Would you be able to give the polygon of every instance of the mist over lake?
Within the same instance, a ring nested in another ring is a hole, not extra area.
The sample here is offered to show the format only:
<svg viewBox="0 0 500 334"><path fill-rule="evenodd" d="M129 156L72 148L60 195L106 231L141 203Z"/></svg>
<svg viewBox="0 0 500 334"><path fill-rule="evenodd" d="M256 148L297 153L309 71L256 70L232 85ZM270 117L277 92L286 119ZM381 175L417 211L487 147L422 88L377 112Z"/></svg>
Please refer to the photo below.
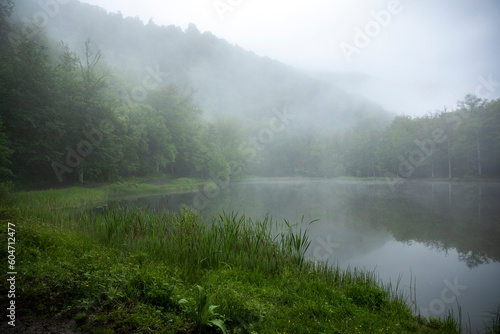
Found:
<svg viewBox="0 0 500 334"><path fill-rule="evenodd" d="M309 228L312 242L307 254L313 261L328 261L331 265L357 267L376 272L382 280L390 280L395 284L400 278L400 289L406 291L413 299L416 287L417 310L426 315L436 317L443 316L450 308L457 312L457 300L465 319L469 316L473 328L481 329L485 320L500 298L500 243L500 208L497 201L500 196L500 183L406 182L395 185L382 181L308 180L282 178L274 180L230 183L213 197L199 213L208 220L222 212L235 212L252 217L263 218L268 215L277 220L287 219L291 222L301 222L304 215L303 226ZM193 208L193 202L199 193L160 195L109 203L126 205L149 206L153 209L178 211L184 206ZM320 220L308 225L314 219Z"/></svg>
<svg viewBox="0 0 500 334"><path fill-rule="evenodd" d="M499 1L371 0L302 1L180 0L1 0L0 5L0 236L8 242L0 257L9 270L0 285L7 292L0 332L16 327L18 332L151 333L336 333L499 334L500 328L500 124Z"/></svg>

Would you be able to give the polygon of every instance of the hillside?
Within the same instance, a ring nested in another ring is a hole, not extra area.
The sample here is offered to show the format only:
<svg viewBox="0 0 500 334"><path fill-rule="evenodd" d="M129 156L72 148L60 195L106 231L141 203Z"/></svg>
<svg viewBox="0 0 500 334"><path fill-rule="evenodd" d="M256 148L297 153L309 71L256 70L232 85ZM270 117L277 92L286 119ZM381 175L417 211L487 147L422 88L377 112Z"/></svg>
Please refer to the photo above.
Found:
<svg viewBox="0 0 500 334"><path fill-rule="evenodd" d="M0 15L3 33L0 45L0 93L5 97L0 100L0 178L24 184L67 182L104 182L136 177L180 177L236 179L249 174L261 176L450 178L455 177L498 177L500 158L498 153L499 101L490 101L468 94L453 111L444 110L418 117L395 116L358 94L375 95L388 84L363 74L319 73L307 74L274 60L256 55L206 32L202 33L191 23L186 30L173 26L159 26L150 21L147 25L137 18L129 18L74 0L45 7L30 0L12 2L13 12L2 4ZM390 100L410 100L395 90Z"/></svg>
<svg viewBox="0 0 500 334"><path fill-rule="evenodd" d="M200 33L193 23L185 30L175 26L159 26L150 21L146 26L137 18L125 18L116 13L108 13L103 9L73 0L59 7L58 13L49 19L46 29L54 42L62 40L72 49L82 51L86 40L90 39L95 47L101 50L105 64L115 70L131 83L141 86L143 80L148 74L148 67L161 72L161 85L170 84L191 87L194 91L193 99L207 115L214 117L228 116L256 121L269 119L273 115L272 110L286 107L299 115L300 125L329 131L371 122L376 119L383 123L390 120L390 115L379 106L364 99L348 94L331 83L314 78L277 61L262 57L218 38L209 32ZM16 2L16 8L13 17L19 19L31 17L42 9L33 1L21 0ZM131 97L135 97L132 85L126 93Z"/></svg>

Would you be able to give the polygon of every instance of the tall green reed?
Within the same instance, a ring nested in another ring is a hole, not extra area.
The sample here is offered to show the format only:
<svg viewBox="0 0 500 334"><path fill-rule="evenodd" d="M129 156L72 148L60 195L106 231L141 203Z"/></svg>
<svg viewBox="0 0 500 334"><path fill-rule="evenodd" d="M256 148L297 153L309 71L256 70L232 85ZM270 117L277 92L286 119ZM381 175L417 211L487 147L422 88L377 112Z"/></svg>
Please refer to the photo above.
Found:
<svg viewBox="0 0 500 334"><path fill-rule="evenodd" d="M83 232L92 234L107 245L124 247L129 250L144 251L154 257L181 264L188 263L198 269L217 268L222 265L241 266L272 272L277 270L287 262L294 262L300 265L304 265L305 253L310 244L308 230L295 230L289 222L279 223L274 221L269 217L255 221L243 215L225 212L214 218L208 223L191 211L185 210L179 213L164 213L133 207L115 207L102 214L88 214L81 217L78 222L78 226ZM281 229L280 234L275 233Z"/></svg>

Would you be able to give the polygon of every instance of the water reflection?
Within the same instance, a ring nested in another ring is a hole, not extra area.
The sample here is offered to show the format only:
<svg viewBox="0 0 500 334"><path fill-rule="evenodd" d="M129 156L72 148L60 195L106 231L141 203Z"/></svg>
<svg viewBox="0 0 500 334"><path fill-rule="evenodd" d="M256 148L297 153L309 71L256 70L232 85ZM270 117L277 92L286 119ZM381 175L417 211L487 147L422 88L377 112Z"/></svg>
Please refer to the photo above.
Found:
<svg viewBox="0 0 500 334"><path fill-rule="evenodd" d="M343 243L346 248L340 253L337 249L329 260L340 261L369 252L393 238L398 241L408 244L416 242L445 253L454 248L458 254L458 259L471 268L491 261L500 263L500 202L500 184L424 182L407 182L392 188L383 182L315 181L272 181L245 183L233 183L218 193L199 214L210 219L222 212L236 212L258 219L270 214L276 219L286 219L299 222L304 215L304 222L320 219L311 230L311 238L325 244ZM153 196L118 202L125 205L149 206L154 209L178 211L183 206L192 206L194 193ZM325 249L326 253L331 253L329 249Z"/></svg>
<svg viewBox="0 0 500 334"><path fill-rule="evenodd" d="M276 180L270 181L230 184L209 201L200 214L208 219L222 212L236 212L258 219L270 215L275 219L284 219L299 223L304 215L304 223L317 219L321 220L310 226L310 235L312 242L307 255L316 260L338 264L342 267L355 266L377 271L382 279L395 281L403 275L402 285L409 287L413 275L417 278L417 301L421 312L434 316L444 316L447 309L456 307L456 303L448 303L450 285L455 281L458 287L467 287L465 291L454 289L459 292L453 297L457 297L466 319L468 314L474 329L481 330L485 313L500 302L500 287L497 281L500 274L500 184L490 183L405 182L392 187L383 182L363 182L328 180ZM156 196L124 201L120 204L149 205L152 209L178 211L183 205L192 206L195 193L187 194Z"/></svg>
<svg viewBox="0 0 500 334"><path fill-rule="evenodd" d="M500 186L496 184L462 184L440 183L407 183L398 187L397 191L393 193L382 187L350 197L348 206L350 210L349 215L357 217L375 227L381 227L389 231L396 240L403 242L419 242L430 248L436 249L446 253L451 249L457 250L459 261L464 261L470 269L491 261L500 262L500 246L498 242L500 234L500 209L498 205L500 196Z"/></svg>

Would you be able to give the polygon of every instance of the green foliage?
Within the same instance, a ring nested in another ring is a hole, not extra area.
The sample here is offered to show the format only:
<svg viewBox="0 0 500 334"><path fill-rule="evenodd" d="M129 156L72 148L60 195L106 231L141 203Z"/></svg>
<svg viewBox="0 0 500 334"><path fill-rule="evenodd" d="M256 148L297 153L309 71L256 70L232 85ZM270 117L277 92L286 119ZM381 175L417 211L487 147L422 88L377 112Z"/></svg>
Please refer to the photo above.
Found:
<svg viewBox="0 0 500 334"><path fill-rule="evenodd" d="M29 209L47 210L60 209L77 208L92 205L96 205L103 202L107 199L106 190L105 188L92 188L70 187L71 188L59 189L54 189L38 191L25 191L17 192L12 195L14 201L16 202L22 207Z"/></svg>
<svg viewBox="0 0 500 334"><path fill-rule="evenodd" d="M311 243L308 233L308 229L302 230L302 226L300 227L299 231L295 232L294 229L297 225L291 225L287 220L283 220L287 229L283 229L283 225L278 229L284 232L279 233L281 238L280 240L282 247L282 251L286 254L290 254L294 258L296 262L299 267L303 265L305 258L305 254ZM300 225L303 223L303 216L302 221ZM315 223L314 221L309 224Z"/></svg>
<svg viewBox="0 0 500 334"><path fill-rule="evenodd" d="M148 333L195 332L217 331L239 333L310 332L342 333L363 332L459 333L452 317L429 321L414 316L406 302L406 297L389 285L378 281L374 273L353 269L342 269L312 262L306 259L297 262L296 254L302 254L308 239L307 231L301 231L288 223L276 224L269 219L258 221L233 214L221 214L208 225L193 213L171 214L157 213L142 209L114 209L90 216L69 214L72 205L78 203L83 195L73 188L73 193L64 190L15 194L17 209L11 211L10 221L16 223L19 252L18 271L24 273L18 289L23 291L20 301L29 306L26 312L37 315L72 317L83 331L93 332L99 330ZM51 224L64 210L64 224ZM60 211L44 209L43 203L49 203ZM29 211L23 205L33 207Z"/></svg>
<svg viewBox="0 0 500 334"><path fill-rule="evenodd" d="M10 182L0 182L0 206L6 206L10 204L11 204L11 194L13 187L12 183Z"/></svg>
<svg viewBox="0 0 500 334"><path fill-rule="evenodd" d="M8 34L10 30L10 25L8 21L8 19L11 15L13 11L14 5L13 1L11 0L3 0L0 4L0 48L4 47L7 45L8 41Z"/></svg>
<svg viewBox="0 0 500 334"><path fill-rule="evenodd" d="M359 284L347 288L346 295L349 298L351 298L352 302L358 306L366 308L373 310L379 310L385 306L388 302L388 293L379 289L377 289L369 285Z"/></svg>
<svg viewBox="0 0 500 334"><path fill-rule="evenodd" d="M269 273L278 272L285 264L293 262L301 266L305 258L305 252L310 242L306 231L295 232L286 221L286 228L277 236L274 231L283 229L283 225L273 221L268 217L261 221L254 221L249 218L232 214L222 214L208 225L190 211L184 211L181 215L173 214L161 214L137 208L111 208L104 215L82 216L77 224L87 233L91 233L107 244L114 246L121 246L124 240L129 240L125 248L131 251L143 251L158 259L166 259L176 265L190 264L185 270L190 274L208 269L216 269L229 265L243 266L250 269L254 268ZM177 254L173 259L170 254Z"/></svg>
<svg viewBox="0 0 500 334"><path fill-rule="evenodd" d="M169 119L148 105L134 105L124 111L121 117L123 121L123 126L126 127L125 132L123 136L126 141L127 147L127 151L124 156L123 167L129 170L122 170L125 176L132 175L149 175L158 174L161 168L165 168L175 162L177 153L178 153L168 126Z"/></svg>
<svg viewBox="0 0 500 334"><path fill-rule="evenodd" d="M40 178L50 167L50 160L57 157L57 149L53 146L54 140L58 139L55 121L57 117L53 105L56 98L52 79L53 72L43 48L38 46L34 41L24 41L19 47L19 52L15 54L11 50L0 53L1 64L0 68L2 80L0 84L0 90L5 97L0 100L0 110L6 134L10 143L10 147L14 152L11 159L16 176L28 178Z"/></svg>
<svg viewBox="0 0 500 334"><path fill-rule="evenodd" d="M3 125L1 117L0 120L0 181L12 176L14 175L10 169L11 163L10 159L12 155L13 151L10 147L10 143L6 135L3 130Z"/></svg>
<svg viewBox="0 0 500 334"><path fill-rule="evenodd" d="M6 97L0 100L0 179L11 179L26 186L81 182L114 181L122 177L143 177L159 175L208 178L214 175L225 178L229 175L228 157L241 161L234 149L230 152L222 150L222 134L201 118L201 110L192 102L191 93L171 85L166 87L155 86L155 90L150 90L144 103L136 103L122 98L118 92L125 90L130 83L108 69L102 60L102 52L94 47L90 40L84 42L84 53L81 58L63 42L58 50L42 38L32 39L20 38L15 49L9 48L0 51L0 94Z"/></svg>
<svg viewBox="0 0 500 334"><path fill-rule="evenodd" d="M142 270L127 283L126 294L128 296L135 296L154 306L158 306L167 309L174 309L178 307L178 301L173 293L176 285L171 285L167 283L160 283L162 278L153 276L149 273ZM139 263L139 267L141 268L144 260L141 260L136 257ZM143 257L147 258L147 254L142 253Z"/></svg>
<svg viewBox="0 0 500 334"><path fill-rule="evenodd" d="M83 52L80 56L63 43L59 48L54 47L42 31L34 38L18 37L15 48L2 47L0 54L0 112L3 125L0 129L0 179L14 181L27 187L52 185L62 182L109 182L131 177L190 177L225 181L252 173L264 176L348 177L481 177L496 178L500 169L500 100L487 101L468 94L454 111L445 111L414 118L399 115L388 126L381 110L368 112L363 104L355 106L352 113L357 119L348 128L335 127L320 114L315 117L330 126L307 125L283 121L272 123L276 130L262 143L262 130L269 129L269 112L278 105L287 105L296 99L313 109L333 109L329 104L311 107L310 100L317 95L298 75L281 75L289 72L277 64L254 59L255 66L234 72L231 67L238 67L228 53L248 58L246 54L223 47L223 43L192 28L185 32L173 27L162 29L151 24L146 27L137 21L96 12L91 8L76 3L59 8L69 12L59 17L64 31L73 31L89 23L81 21L81 10L96 16L95 25L102 25L106 21L130 41L137 40L138 45L151 36L166 43L158 43L158 50L147 54L160 55L161 63L155 71L169 71L169 80L157 73L153 82L148 82L145 96L133 101L128 93L145 81L136 69L146 58L140 51L133 59L119 60L129 71L108 68L104 60L112 55L121 38L110 40L98 50L87 38L78 42ZM228 61L220 61L218 57L199 62L200 48L214 49ZM5 23L12 10L13 3L9 1L0 8L0 23ZM212 118L223 110L227 111L225 118L208 122L196 102L204 107ZM177 86L185 78L194 81L192 86L205 88L194 95L194 90ZM247 91L250 86L262 86L261 76L271 76L265 90ZM290 77L287 81L275 86L273 77ZM239 85L245 85L245 95L240 97ZM71 26L64 26L67 18L72 18ZM249 85L247 80L258 81L259 85ZM13 33L23 35L14 24ZM250 144L245 138L252 138L258 142ZM187 75L182 68L193 68ZM212 64L217 64L215 75Z"/></svg>
<svg viewBox="0 0 500 334"><path fill-rule="evenodd" d="M196 325L199 331L199 332L203 332L206 326L215 326L219 328L224 334L227 333L226 327L223 320L217 318L221 316L215 311L218 306L211 304L212 298L206 294L205 289L198 285L197 287L198 291L196 303Z"/></svg>
<svg viewBox="0 0 500 334"><path fill-rule="evenodd" d="M457 110L451 111L444 111L419 117L397 116L384 128L378 124L330 133L294 131L281 134L260 155L260 159L254 161L253 167L259 175L276 176L333 177L343 176L358 177L448 178L453 177L499 178L500 156L499 136L500 130L500 100L487 101L468 94L463 101L459 101Z"/></svg>

